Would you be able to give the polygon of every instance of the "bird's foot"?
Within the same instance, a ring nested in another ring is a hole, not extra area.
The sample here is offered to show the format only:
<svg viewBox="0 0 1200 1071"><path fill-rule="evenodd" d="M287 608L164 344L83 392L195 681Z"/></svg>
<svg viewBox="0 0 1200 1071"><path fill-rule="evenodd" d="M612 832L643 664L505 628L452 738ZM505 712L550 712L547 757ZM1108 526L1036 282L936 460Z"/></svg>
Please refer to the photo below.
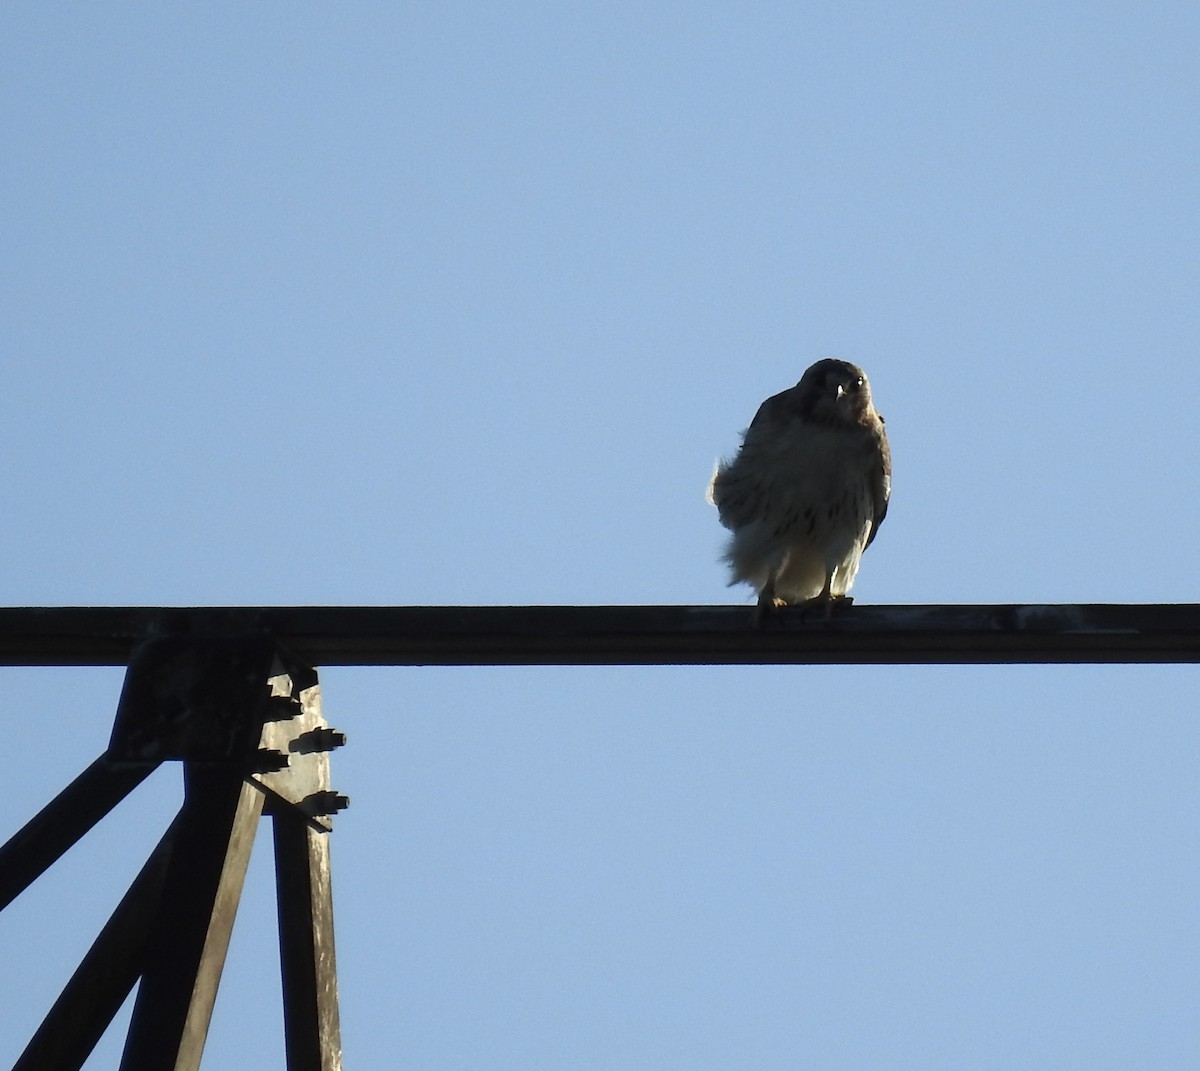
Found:
<svg viewBox="0 0 1200 1071"><path fill-rule="evenodd" d="M801 604L800 608L805 620L819 611L822 620L830 620L836 611L839 612L853 604L853 598L845 595L834 595L823 593Z"/></svg>
<svg viewBox="0 0 1200 1071"><path fill-rule="evenodd" d="M786 601L778 597L765 592L760 595L753 612L752 624L755 629L761 629L764 625L767 618L788 605Z"/></svg>

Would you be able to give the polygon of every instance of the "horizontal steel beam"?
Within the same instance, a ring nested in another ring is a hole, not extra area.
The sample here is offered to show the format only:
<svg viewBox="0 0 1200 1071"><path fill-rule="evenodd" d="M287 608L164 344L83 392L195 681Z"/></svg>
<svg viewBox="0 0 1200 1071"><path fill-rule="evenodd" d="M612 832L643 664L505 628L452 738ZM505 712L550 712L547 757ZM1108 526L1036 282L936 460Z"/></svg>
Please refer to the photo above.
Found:
<svg viewBox="0 0 1200 1071"><path fill-rule="evenodd" d="M1200 604L1052 604L1042 605L856 605L838 609L831 618L793 608L769 616L761 629L753 628L749 606L526 606L100 607L0 608L0 665L126 665L135 643L149 636L269 636L315 666L432 665L1143 663L1192 663L1200 661Z"/></svg>

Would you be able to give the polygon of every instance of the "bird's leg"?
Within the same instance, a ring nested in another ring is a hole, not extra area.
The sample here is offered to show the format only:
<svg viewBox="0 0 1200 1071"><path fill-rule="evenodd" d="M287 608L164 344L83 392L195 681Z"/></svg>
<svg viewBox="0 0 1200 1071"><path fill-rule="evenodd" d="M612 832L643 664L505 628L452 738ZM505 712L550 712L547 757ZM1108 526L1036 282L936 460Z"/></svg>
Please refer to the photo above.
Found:
<svg viewBox="0 0 1200 1071"><path fill-rule="evenodd" d="M831 572L827 572L823 588L820 594L817 598L822 605L824 610L824 618L828 620L832 617L833 598L831 591L831 586L833 577Z"/></svg>
<svg viewBox="0 0 1200 1071"><path fill-rule="evenodd" d="M775 576L771 574L761 591L753 613L752 622L754 628L758 629L763 627L765 615L768 611L773 611L778 604L775 594Z"/></svg>
<svg viewBox="0 0 1200 1071"><path fill-rule="evenodd" d="M819 603L823 605L825 621L831 619L835 606L840 609L852 605L853 598L844 594L835 596L831 592L832 573L826 577L825 584L822 593L813 600L814 604Z"/></svg>
<svg viewBox="0 0 1200 1071"><path fill-rule="evenodd" d="M824 620L829 620L832 615L832 609L835 601L835 597L831 594L832 573L827 573L825 579L822 591L816 596L806 601L803 606L804 615L806 619L810 611L820 608ZM843 597L836 597L836 600L840 602Z"/></svg>

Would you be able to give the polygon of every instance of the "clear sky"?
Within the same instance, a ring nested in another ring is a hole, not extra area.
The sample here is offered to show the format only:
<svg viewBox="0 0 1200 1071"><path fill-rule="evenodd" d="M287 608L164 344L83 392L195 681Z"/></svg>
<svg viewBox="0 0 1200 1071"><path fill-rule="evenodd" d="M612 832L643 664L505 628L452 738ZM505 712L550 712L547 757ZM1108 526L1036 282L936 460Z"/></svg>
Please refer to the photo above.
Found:
<svg viewBox="0 0 1200 1071"><path fill-rule="evenodd" d="M732 451L758 403L831 354L867 368L895 455L892 508L854 587L860 603L1200 601L1200 581L1185 561L1196 527L1200 9L1188 3L480 3L38 4L14 0L0 12L0 303L3 604L749 603L750 592L725 588L718 521L702 495L715 458ZM335 787L353 798L332 843L343 1036L350 1068L1170 1069L1200 1064L1200 887L1195 670L1182 667L327 669L325 714L351 741L335 758ZM165 769L0 917L0 1067L14 1060L178 803L178 770ZM15 830L105 747L121 682L119 670L0 670L9 798L0 831ZM254 856L205 1066L283 1068L268 839ZM114 1067L120 1040L107 1037L88 1066Z"/></svg>

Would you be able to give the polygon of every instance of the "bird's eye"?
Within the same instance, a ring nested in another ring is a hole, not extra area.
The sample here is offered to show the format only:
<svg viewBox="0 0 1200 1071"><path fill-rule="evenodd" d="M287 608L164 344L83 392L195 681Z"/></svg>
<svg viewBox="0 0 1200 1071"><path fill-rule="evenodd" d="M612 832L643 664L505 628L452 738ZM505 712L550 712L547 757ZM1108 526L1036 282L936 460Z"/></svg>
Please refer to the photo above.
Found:
<svg viewBox="0 0 1200 1071"><path fill-rule="evenodd" d="M848 392L854 392L859 391L863 387L864 381L863 377L859 376L852 379L848 382L846 388Z"/></svg>

